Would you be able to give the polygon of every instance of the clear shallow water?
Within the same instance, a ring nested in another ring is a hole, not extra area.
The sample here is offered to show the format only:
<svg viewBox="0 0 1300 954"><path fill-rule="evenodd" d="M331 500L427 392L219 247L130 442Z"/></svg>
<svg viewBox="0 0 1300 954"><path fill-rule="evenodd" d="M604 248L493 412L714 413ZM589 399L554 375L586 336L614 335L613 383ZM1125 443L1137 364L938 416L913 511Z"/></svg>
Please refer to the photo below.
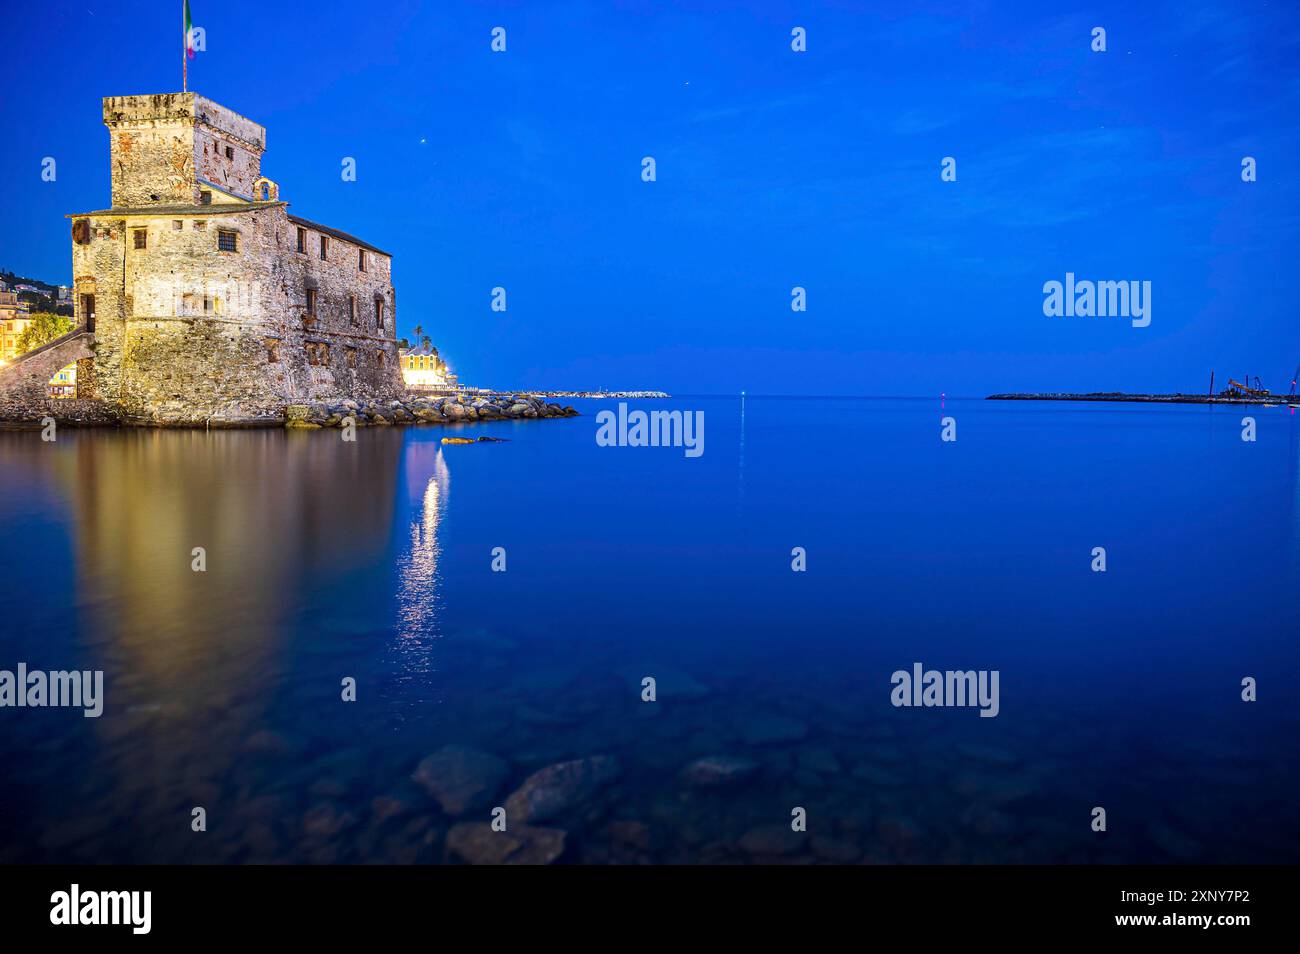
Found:
<svg viewBox="0 0 1300 954"><path fill-rule="evenodd" d="M451 428L364 429L350 446L335 432L71 432L46 445L34 434L0 433L0 668L104 669L107 701L100 720L74 710L0 709L0 861L443 861L454 822L411 776L421 759L448 744L473 746L504 760L508 771L486 805L501 805L531 772L571 758L615 756L620 775L544 823L567 832L562 861L1236 862L1300 860L1296 621L1300 616L1300 422L1288 409L1256 409L1258 442L1240 441L1241 408L889 400L685 398L637 405L705 410L705 455L690 460L678 449L597 447L594 411L615 402L578 402L583 418L475 425L464 434L509 437L509 444L441 447ZM1001 715L982 720L972 708L893 708L889 676L917 661L932 669L999 669ZM750 759L756 768L744 783L715 789L692 786L682 769L710 754ZM807 808L809 838L785 837L793 806ZM942 413L957 418L958 442L939 442ZM641 676L657 677L659 702L640 702ZM1258 678L1260 702L1240 702L1240 680ZM208 832L190 832L192 806L207 808ZM1107 547L1108 572L1090 572L1092 547ZM793 546L807 548L808 572L790 572ZM207 548L208 572L190 571L192 547ZM358 702L340 701L342 677L358 680ZM1092 833L1090 810L1107 808L1108 832ZM506 547L508 572L491 572L491 549Z"/></svg>

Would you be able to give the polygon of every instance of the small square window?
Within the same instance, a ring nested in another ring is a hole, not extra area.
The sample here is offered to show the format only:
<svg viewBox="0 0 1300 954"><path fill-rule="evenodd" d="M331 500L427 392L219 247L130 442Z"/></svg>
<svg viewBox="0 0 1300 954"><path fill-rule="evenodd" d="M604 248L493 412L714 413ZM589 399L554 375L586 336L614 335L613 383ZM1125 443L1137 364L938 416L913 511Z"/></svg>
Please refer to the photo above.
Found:
<svg viewBox="0 0 1300 954"><path fill-rule="evenodd" d="M200 204L205 205L211 205L212 199L212 193L206 190L200 191Z"/></svg>
<svg viewBox="0 0 1300 954"><path fill-rule="evenodd" d="M173 220L173 230L183 230L183 220Z"/></svg>
<svg viewBox="0 0 1300 954"><path fill-rule="evenodd" d="M193 228L198 231L202 231L206 229L206 222L202 220L195 220L193 223Z"/></svg>
<svg viewBox="0 0 1300 954"><path fill-rule="evenodd" d="M234 151L232 147L227 145L225 148L226 159L233 160L234 155Z"/></svg>
<svg viewBox="0 0 1300 954"><path fill-rule="evenodd" d="M147 229L133 229L133 240L135 249L145 249L147 245Z"/></svg>
<svg viewBox="0 0 1300 954"><path fill-rule="evenodd" d="M237 252L237 232L232 230L218 229L218 250L225 252Z"/></svg>

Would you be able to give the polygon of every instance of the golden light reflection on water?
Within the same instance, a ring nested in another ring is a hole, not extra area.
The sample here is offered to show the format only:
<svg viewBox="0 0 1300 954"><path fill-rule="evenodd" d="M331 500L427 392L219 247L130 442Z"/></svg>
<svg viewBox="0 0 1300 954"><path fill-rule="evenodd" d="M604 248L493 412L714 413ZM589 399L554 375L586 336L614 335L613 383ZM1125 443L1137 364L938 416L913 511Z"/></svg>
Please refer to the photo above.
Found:
<svg viewBox="0 0 1300 954"><path fill-rule="evenodd" d="M424 479L424 487L418 498L420 502L417 518L409 522L407 548L401 559L398 599L398 641L418 640L435 635L439 602L439 562L442 552L439 536L439 525L449 501L450 489L450 472L440 446L431 441L407 446L405 466L409 484Z"/></svg>
<svg viewBox="0 0 1300 954"><path fill-rule="evenodd" d="M101 785L111 785L117 803L165 818L177 793L214 799L230 772L238 771L250 736L274 727L277 702L331 696L314 684L321 681L297 667L305 651L363 649L367 632L391 626L393 533L403 435L374 428L354 445L322 432L63 431L56 442L43 444L35 434L2 434L7 480L42 489L49 503L45 518L64 527L73 563L72 589L58 596L75 608L75 649L49 649L51 665L66 666L73 651L79 667L105 670L105 717L95 722ZM206 571L193 569L195 547L206 553Z"/></svg>

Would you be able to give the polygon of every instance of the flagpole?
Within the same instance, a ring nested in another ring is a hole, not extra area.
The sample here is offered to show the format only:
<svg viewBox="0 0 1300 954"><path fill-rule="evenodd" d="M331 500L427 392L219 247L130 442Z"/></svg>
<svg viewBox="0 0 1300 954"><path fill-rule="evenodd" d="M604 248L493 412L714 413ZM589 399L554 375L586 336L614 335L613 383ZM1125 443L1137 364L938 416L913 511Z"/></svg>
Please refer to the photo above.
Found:
<svg viewBox="0 0 1300 954"><path fill-rule="evenodd" d="M186 35L185 14L185 0L182 0L182 54L183 76L183 92L187 92L187 61L188 49L187 47L188 39Z"/></svg>

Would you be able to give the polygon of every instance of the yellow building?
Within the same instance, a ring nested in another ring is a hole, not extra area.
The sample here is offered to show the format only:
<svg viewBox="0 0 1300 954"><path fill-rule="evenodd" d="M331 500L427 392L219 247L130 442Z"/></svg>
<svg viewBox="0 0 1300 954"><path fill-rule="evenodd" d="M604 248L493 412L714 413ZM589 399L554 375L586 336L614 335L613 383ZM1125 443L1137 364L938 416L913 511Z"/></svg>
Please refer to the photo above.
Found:
<svg viewBox="0 0 1300 954"><path fill-rule="evenodd" d="M0 365L8 363L18 356L18 340L30 322L29 307L27 303L18 301L17 293L10 291L0 292Z"/></svg>
<svg viewBox="0 0 1300 954"><path fill-rule="evenodd" d="M49 396L57 398L75 398L77 394L76 389L76 363L72 362L66 365L52 376L49 383Z"/></svg>
<svg viewBox="0 0 1300 954"><path fill-rule="evenodd" d="M442 360L436 348L426 347L403 350L400 360L404 382L408 388L454 388L457 381L456 377Z"/></svg>

